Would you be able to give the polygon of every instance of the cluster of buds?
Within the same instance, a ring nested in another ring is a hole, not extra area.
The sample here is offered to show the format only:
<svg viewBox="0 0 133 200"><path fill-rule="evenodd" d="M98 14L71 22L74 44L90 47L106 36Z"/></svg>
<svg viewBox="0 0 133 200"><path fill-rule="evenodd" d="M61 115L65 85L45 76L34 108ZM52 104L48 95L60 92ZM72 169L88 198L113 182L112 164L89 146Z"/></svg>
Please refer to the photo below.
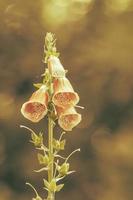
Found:
<svg viewBox="0 0 133 200"><path fill-rule="evenodd" d="M75 127L81 120L81 115L76 111L75 107L79 101L79 97L77 93L74 90L70 82L67 78L66 76L66 72L58 57L51 55L48 59L48 69L46 69L46 71L44 75L45 76L45 80L43 84L39 84L39 89L33 93L30 99L22 105L21 112L24 116L26 118L33 122L38 122L47 115L48 109L48 104L52 102L54 106L54 112L56 116L56 119L58 119L58 123L61 128L66 131L71 131L73 127ZM52 80L52 94L49 93L49 81L48 79Z"/></svg>
<svg viewBox="0 0 133 200"><path fill-rule="evenodd" d="M61 138L67 132L62 132L58 140L54 138L53 132L53 128L56 120L58 120L58 124L62 129L66 131L70 131L81 122L81 114L77 113L76 108L79 101L79 96L74 90L70 82L66 76L66 71L61 63L56 50L54 37L51 33L47 33L45 40L45 63L47 63L47 67L44 74L42 74L43 78L42 84L41 82L33 85L38 88L32 95L29 100L22 105L21 112L24 117L29 120L35 123L39 122L41 120L46 116L48 117L48 146L44 144L44 138L42 132L36 133L31 129L25 126L20 126L27 129L31 132L31 139L30 141L34 146L36 150L41 151L37 155L39 164L41 165L41 169L35 170L33 171L37 172L48 171L48 179L43 179L44 185L44 189L48 191L48 196L46 200L55 200L55 192L59 192L63 188L64 184L59 184L58 181L62 180L65 176L70 174L75 171L70 171L70 165L67 160L76 152L81 150L79 149L74 150L70 155L66 157L59 155L60 151L64 150L66 142L66 140ZM31 200L43 200L39 195L36 189L29 183L27 183L34 191L37 196ZM61 163L59 162L61 158Z"/></svg>

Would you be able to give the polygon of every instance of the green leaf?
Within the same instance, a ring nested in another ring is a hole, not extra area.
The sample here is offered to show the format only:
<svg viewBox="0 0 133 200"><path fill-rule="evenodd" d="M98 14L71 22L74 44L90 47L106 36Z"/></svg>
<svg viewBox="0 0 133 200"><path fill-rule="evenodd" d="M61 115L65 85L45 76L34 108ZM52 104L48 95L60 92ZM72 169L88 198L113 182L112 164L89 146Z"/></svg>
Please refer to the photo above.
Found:
<svg viewBox="0 0 133 200"><path fill-rule="evenodd" d="M61 184L56 187L56 191L59 192L64 186L64 184Z"/></svg>

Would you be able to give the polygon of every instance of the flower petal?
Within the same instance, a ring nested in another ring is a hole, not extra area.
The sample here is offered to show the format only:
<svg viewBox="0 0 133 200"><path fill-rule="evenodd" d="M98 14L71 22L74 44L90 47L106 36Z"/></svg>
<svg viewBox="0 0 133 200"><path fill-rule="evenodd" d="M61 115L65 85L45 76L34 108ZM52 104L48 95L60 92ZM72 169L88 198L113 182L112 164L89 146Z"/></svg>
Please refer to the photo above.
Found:
<svg viewBox="0 0 133 200"><path fill-rule="evenodd" d="M61 128L62 128L66 131L70 131L76 126L80 123L81 119L81 114L77 113L74 107L72 107L68 109L65 110L61 108L57 107L57 112L59 117L58 122Z"/></svg>
<svg viewBox="0 0 133 200"><path fill-rule="evenodd" d="M50 56L50 58L48 60L48 67L49 71L53 77L64 77L66 72L58 57L54 56Z"/></svg>
<svg viewBox="0 0 133 200"><path fill-rule="evenodd" d="M74 91L74 90L70 82L67 78L63 77L64 78L59 78L54 80L53 87L54 85L54 92L53 99L52 99L54 104L60 107L64 108L68 108L76 105L79 101L79 97L77 93L75 92Z"/></svg>
<svg viewBox="0 0 133 200"><path fill-rule="evenodd" d="M40 89L33 93L29 101L26 102L22 105L21 112L25 118L26 118L33 122L37 122L41 120L47 113L47 106L49 97L47 91L46 92L46 87L42 86Z"/></svg>

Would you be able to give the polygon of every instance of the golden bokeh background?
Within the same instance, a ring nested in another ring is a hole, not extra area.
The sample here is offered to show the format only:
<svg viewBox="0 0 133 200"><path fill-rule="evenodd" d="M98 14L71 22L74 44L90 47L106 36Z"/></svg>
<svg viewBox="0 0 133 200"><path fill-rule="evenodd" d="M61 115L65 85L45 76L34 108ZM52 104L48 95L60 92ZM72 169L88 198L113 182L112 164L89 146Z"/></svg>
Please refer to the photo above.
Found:
<svg viewBox="0 0 133 200"><path fill-rule="evenodd" d="M78 172L70 176L65 179L66 186L57 196L57 200L84 200L133 200L133 54L133 0L37 0L39 1L0 0L0 108L0 200L27 200L32 199L33 195L32 191L24 185L26 181L32 182L38 189L41 194L42 178L43 174L36 174L32 171L38 167L37 162L36 153L33 149L32 145L28 143L29 137L26 130L20 129L19 125L23 124L34 128L38 131L43 130L47 136L46 119L37 124L33 124L28 121L20 114L20 110L22 103L26 101L34 90L33 83L40 81L40 75L44 70L44 66L42 62L44 37L47 32L52 32L56 34L57 40L57 47L61 54L60 58L66 69L68 69L68 75L75 89L79 94L81 98L80 105L85 106L85 110L79 110L83 116L82 122L72 133L67 135L67 154L77 148L81 147L81 153L77 154L71 158L71 169L75 169Z"/></svg>

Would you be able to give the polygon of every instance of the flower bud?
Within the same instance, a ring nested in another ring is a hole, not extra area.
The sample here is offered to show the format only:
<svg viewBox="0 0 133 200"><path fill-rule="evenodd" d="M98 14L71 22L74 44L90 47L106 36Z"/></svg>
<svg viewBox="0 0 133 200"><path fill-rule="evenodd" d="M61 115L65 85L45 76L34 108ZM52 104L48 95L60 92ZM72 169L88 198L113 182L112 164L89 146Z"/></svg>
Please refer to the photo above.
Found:
<svg viewBox="0 0 133 200"><path fill-rule="evenodd" d="M52 99L54 104L57 106L64 108L68 108L76 105L79 101L79 97L77 93L75 93L73 88L70 82L67 78L64 77L62 78L55 79L53 83L54 91L53 99Z"/></svg>
<svg viewBox="0 0 133 200"><path fill-rule="evenodd" d="M48 67L49 71L52 76L57 78L58 77L64 77L66 72L65 71L65 70L62 65L58 57L54 56L50 56L50 58L48 60Z"/></svg>
<svg viewBox="0 0 133 200"><path fill-rule="evenodd" d="M22 105L21 112L25 118L26 118L33 122L39 122L47 113L47 106L49 97L47 91L46 86L42 85L44 86L41 86L41 88L34 92L29 100L29 101L26 102Z"/></svg>
<svg viewBox="0 0 133 200"><path fill-rule="evenodd" d="M70 108L65 110L66 109L64 109L57 107L56 110L57 108L58 117L59 115L58 122L59 124L61 128L62 128L66 131L71 131L72 129L73 128L79 124L81 120L81 114L77 113L75 108L73 107Z"/></svg>

